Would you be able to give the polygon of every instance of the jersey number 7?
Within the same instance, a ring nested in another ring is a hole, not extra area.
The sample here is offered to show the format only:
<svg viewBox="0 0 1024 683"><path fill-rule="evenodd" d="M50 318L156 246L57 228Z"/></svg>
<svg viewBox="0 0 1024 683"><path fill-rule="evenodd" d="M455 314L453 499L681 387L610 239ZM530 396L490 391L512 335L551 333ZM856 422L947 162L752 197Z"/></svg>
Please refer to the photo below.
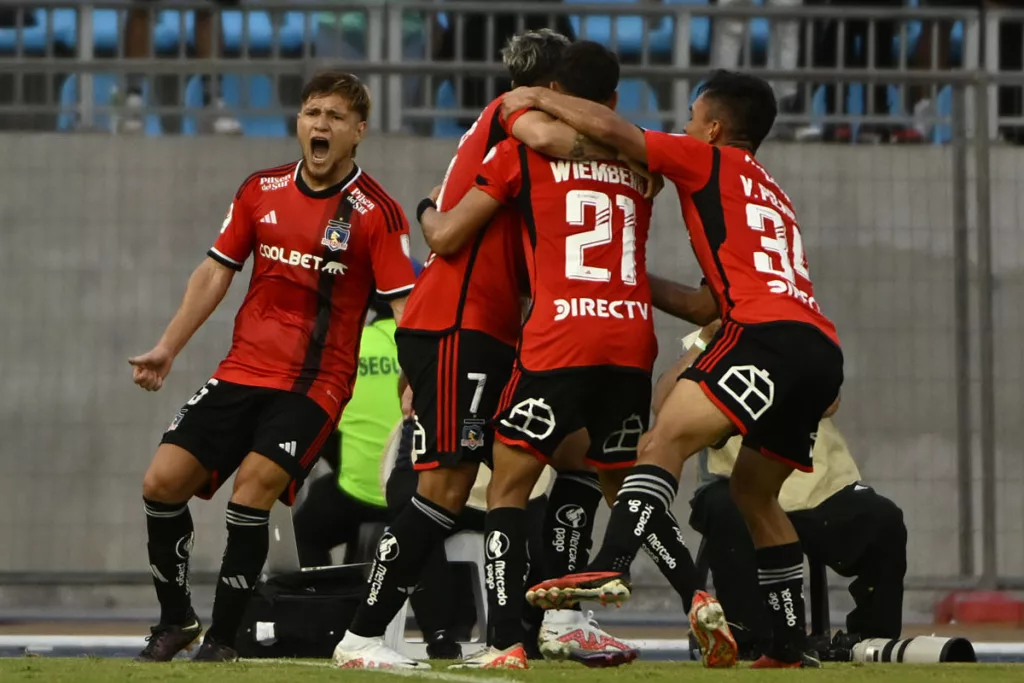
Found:
<svg viewBox="0 0 1024 683"><path fill-rule="evenodd" d="M568 279L607 282L611 281L611 272L607 269L585 265L584 253L587 248L611 243L613 236L613 214L612 199L608 194L590 190L572 190L566 194L566 220L569 225L582 226L587 224L586 211L589 206L595 213L593 230L568 236L566 240L566 257L565 274ZM635 233L636 207L633 199L621 194L615 196L615 206L623 212L621 275L624 284L636 285Z"/></svg>

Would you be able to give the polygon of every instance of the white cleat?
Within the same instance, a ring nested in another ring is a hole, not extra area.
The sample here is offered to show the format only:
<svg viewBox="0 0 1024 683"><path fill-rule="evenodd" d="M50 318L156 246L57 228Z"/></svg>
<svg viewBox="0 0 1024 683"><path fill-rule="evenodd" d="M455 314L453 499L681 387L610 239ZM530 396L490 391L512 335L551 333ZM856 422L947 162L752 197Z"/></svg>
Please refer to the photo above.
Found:
<svg viewBox="0 0 1024 683"><path fill-rule="evenodd" d="M348 632L336 647L333 656L333 662L338 668L355 669L431 669L429 664L410 659L386 646L381 637L367 638Z"/></svg>
<svg viewBox="0 0 1024 683"><path fill-rule="evenodd" d="M522 645L516 644L504 650L499 650L491 646L481 649L460 663L451 665L449 669L528 669L526 652Z"/></svg>
<svg viewBox="0 0 1024 683"><path fill-rule="evenodd" d="M617 639L601 629L591 611L584 613L573 610L547 610L544 615L544 619L538 640L539 649L546 659L561 660L571 660L591 666L605 667L616 666L633 661L639 655L639 650L630 644Z"/></svg>

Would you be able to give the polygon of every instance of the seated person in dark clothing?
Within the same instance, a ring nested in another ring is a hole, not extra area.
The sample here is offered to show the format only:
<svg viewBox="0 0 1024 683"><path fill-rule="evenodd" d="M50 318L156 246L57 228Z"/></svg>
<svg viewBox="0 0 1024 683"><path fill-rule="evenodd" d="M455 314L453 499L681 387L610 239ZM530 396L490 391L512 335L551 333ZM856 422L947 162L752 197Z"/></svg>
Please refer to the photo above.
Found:
<svg viewBox="0 0 1024 683"><path fill-rule="evenodd" d="M821 420L813 452L814 472L793 472L782 487L778 501L792 521L807 556L830 567L841 576L854 578L849 588L856 606L847 618L847 635L837 635L835 643L848 647L862 638L899 639L901 630L904 583L907 566L907 532L900 507L863 483L845 440L829 416ZM738 453L741 437L733 437L719 449L707 449L699 455L700 484L691 502L690 526L704 536L703 552L709 566L717 596L732 627L742 659L758 659L762 646L770 641L770 622L759 590L754 545L730 492L729 477Z"/></svg>

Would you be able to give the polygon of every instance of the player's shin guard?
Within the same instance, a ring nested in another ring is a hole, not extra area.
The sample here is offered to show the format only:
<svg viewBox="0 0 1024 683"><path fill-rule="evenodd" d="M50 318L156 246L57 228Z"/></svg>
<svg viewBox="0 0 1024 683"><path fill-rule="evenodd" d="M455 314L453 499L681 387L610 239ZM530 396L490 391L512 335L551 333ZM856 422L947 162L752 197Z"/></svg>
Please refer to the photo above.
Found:
<svg viewBox="0 0 1024 683"><path fill-rule="evenodd" d="M525 576L527 569L527 537L526 510L507 507L492 510L487 513L485 539L485 577L488 594L488 635L487 644L501 650L523 642L525 635L522 621L525 589Z"/></svg>
<svg viewBox="0 0 1024 683"><path fill-rule="evenodd" d="M803 555L800 542L756 549L759 585L768 607L772 629L772 640L770 649L766 654L771 658L780 662L793 663L801 661L805 644L806 634L803 588Z"/></svg>
<svg viewBox="0 0 1024 683"><path fill-rule="evenodd" d="M447 537L455 523L450 512L417 494L401 512L380 539L371 571L366 597L357 610L349 629L354 634L365 638L382 637L388 625L401 608L411 591L419 582L421 574L430 554Z"/></svg>
<svg viewBox="0 0 1024 683"><path fill-rule="evenodd" d="M161 611L160 623L164 625L184 625L191 609L189 577L190 559L194 538L194 527L187 503L169 504L143 499L147 522L149 562Z"/></svg>
<svg viewBox="0 0 1024 683"><path fill-rule="evenodd" d="M611 571L627 573L646 536L650 533L652 519L670 512L679 482L668 472L657 465L644 464L636 466L623 482L616 499L600 551L587 571Z"/></svg>
<svg viewBox="0 0 1024 683"><path fill-rule="evenodd" d="M697 571L692 557L684 541L677 522L670 512L653 516L647 527L643 542L644 549L681 598L685 612L689 613L695 591L702 588L698 583Z"/></svg>
<svg viewBox="0 0 1024 683"><path fill-rule="evenodd" d="M588 563L595 517L602 497L602 490L596 474L583 471L559 472L550 493L544 520L544 557L546 578L553 578L581 571Z"/></svg>
<svg viewBox="0 0 1024 683"><path fill-rule="evenodd" d="M216 589L212 623L208 632L208 638L221 645L232 647L253 590L267 558L269 546L269 511L229 502L227 506L227 542Z"/></svg>

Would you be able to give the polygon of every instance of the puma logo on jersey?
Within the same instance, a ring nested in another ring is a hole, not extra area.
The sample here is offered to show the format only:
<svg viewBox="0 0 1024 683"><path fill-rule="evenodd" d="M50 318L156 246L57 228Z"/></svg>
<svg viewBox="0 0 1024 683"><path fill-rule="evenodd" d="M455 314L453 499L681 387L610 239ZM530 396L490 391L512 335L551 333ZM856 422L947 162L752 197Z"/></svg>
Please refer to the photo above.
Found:
<svg viewBox="0 0 1024 683"><path fill-rule="evenodd" d="M649 304L630 300L616 300L594 299L582 297L569 299L556 299L554 303L556 308L554 320L560 321L570 317L590 317L624 319L640 319L647 320L649 316Z"/></svg>
<svg viewBox="0 0 1024 683"><path fill-rule="evenodd" d="M287 265L300 267L308 270L321 271L334 275L344 275L348 265L335 261L325 261L323 257L304 253L297 250L286 250L282 247L259 244L259 254L264 257Z"/></svg>

